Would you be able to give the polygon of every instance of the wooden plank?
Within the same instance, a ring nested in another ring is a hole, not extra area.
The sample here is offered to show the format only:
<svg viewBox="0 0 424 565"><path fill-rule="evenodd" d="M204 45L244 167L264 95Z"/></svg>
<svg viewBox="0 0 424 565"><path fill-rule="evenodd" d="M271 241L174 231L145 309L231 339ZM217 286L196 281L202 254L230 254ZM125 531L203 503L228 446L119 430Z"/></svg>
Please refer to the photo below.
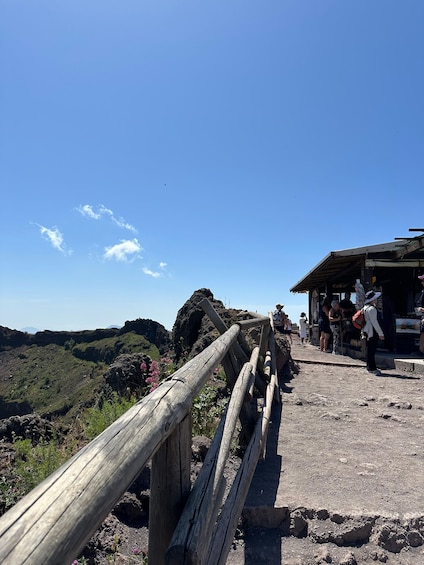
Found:
<svg viewBox="0 0 424 565"><path fill-rule="evenodd" d="M177 524L190 491L190 473L192 436L191 427L191 416L187 415L174 431L160 447L152 459L149 512L149 558L151 562L160 565L164 564L165 554L172 536Z"/></svg>
<svg viewBox="0 0 424 565"><path fill-rule="evenodd" d="M236 342L228 353L227 357L223 359L222 363L226 374L228 383L232 390L235 386L237 376L240 370L240 361L248 362L248 358L243 348ZM240 415L240 420L242 424L242 431L241 442L247 444L249 442L255 422L254 418L249 406L246 403L242 408ZM220 333L226 332L226 326L224 322L208 299L204 298L199 304L215 326ZM258 318L255 325L265 323L264 319ZM240 340L242 336L240 331L237 338ZM244 347L248 350L247 343Z"/></svg>
<svg viewBox="0 0 424 565"><path fill-rule="evenodd" d="M236 339L241 328L235 324L211 345L176 372L153 392L130 409L120 418L7 512L0 520L0 562L4 565L62 565L76 558L107 515L161 445L188 413L192 402Z"/></svg>
<svg viewBox="0 0 424 565"><path fill-rule="evenodd" d="M400 259L397 261L384 260L384 259L380 260L366 259L365 264L366 267L381 267L386 268L384 267L395 268L404 268L406 267L411 268L415 268L424 266L424 261L417 258L418 259L410 260Z"/></svg>
<svg viewBox="0 0 424 565"><path fill-rule="evenodd" d="M271 353L271 375L273 374L275 375L274 384L277 385L278 383L278 372L279 368L277 368L276 350L275 343L275 336L272 332L269 337L269 345ZM280 394L280 390L279 386L274 386L274 398L275 402L280 403L281 401ZM287 363L287 359L286 357L285 363Z"/></svg>
<svg viewBox="0 0 424 565"><path fill-rule="evenodd" d="M253 392L256 376L257 378L258 372L258 366L257 368L259 357L259 347L255 347L252 352L251 358L250 359L250 363L252 366L252 371L255 377L252 381L248 391L246 397L245 401L248 402L253 398Z"/></svg>
<svg viewBox="0 0 424 565"><path fill-rule="evenodd" d="M267 319L268 317L267 315L263 315L259 314L256 312L246 311L245 313L253 318Z"/></svg>
<svg viewBox="0 0 424 565"><path fill-rule="evenodd" d="M205 297L199 304L210 319L221 335L227 331L227 327L222 319L216 311L210 301ZM233 350L236 357L241 363L248 361L248 356L242 348L239 343L236 342L233 346ZM234 367L236 375L240 371L240 366L238 364ZM240 337L240 333L238 337Z"/></svg>
<svg viewBox="0 0 424 565"><path fill-rule="evenodd" d="M166 565L182 565L204 563L210 533L221 505L225 485L223 473L236 426L237 419L247 391L254 377L251 364L247 362L243 367L233 392L226 412L206 457L205 461L186 504L179 523L172 539L166 555Z"/></svg>
<svg viewBox="0 0 424 565"><path fill-rule="evenodd" d="M267 395L266 393L264 408L262 420L262 435L263 439L262 446L262 450L260 456L262 459L265 455L266 441L270 419L273 400L274 396L274 392L276 388L276 383L277 377L274 371L271 375L271 379L269 384L267 388Z"/></svg>
<svg viewBox="0 0 424 565"><path fill-rule="evenodd" d="M267 348L268 350L268 346L269 336L271 328L271 324L269 323L264 325L263 326L261 331L260 344L259 343L260 351L260 356L264 358Z"/></svg>
<svg viewBox="0 0 424 565"><path fill-rule="evenodd" d="M420 250L424 247L424 236L418 237L408 241L402 248L395 253L395 258L401 258L414 252Z"/></svg>
<svg viewBox="0 0 424 565"><path fill-rule="evenodd" d="M276 374L272 371L270 383L267 388L267 394L263 413L256 425L255 430L233 484L219 516L207 554L206 565L225 565L228 555L253 477L259 458L263 456L265 449L274 393L276 386Z"/></svg>
<svg viewBox="0 0 424 565"><path fill-rule="evenodd" d="M269 339L271 328L270 322L266 324L262 326L262 327L259 345L259 358L264 359L266 355L266 351L268 350ZM267 383L264 378L263 367L259 366L257 369L255 376L255 385L261 396L265 396L265 394Z"/></svg>
<svg viewBox="0 0 424 565"><path fill-rule="evenodd" d="M193 565L198 563L198 559L197 548L190 546L187 542L187 529L198 531L204 528L204 522L208 520L208 527L210 520L210 512L204 512L202 508L197 503L205 498L209 500L213 499L213 481L219 450L222 440L225 422L224 416L219 424L198 476L194 484L177 527L175 531L165 557L165 561L166 565ZM223 497L224 490L222 482L219 490L215 495L218 499Z"/></svg>
<svg viewBox="0 0 424 565"><path fill-rule="evenodd" d="M237 321L236 323L241 326L243 330L249 329L253 327L260 327L269 325L269 318L265 317L256 317L256 318L245 320Z"/></svg>
<svg viewBox="0 0 424 565"><path fill-rule="evenodd" d="M207 558L205 562L208 565L225 565L231 545L233 541L235 533L256 468L263 441L262 434L262 421L258 420L254 433L245 454L241 465L222 509L215 528L207 554Z"/></svg>

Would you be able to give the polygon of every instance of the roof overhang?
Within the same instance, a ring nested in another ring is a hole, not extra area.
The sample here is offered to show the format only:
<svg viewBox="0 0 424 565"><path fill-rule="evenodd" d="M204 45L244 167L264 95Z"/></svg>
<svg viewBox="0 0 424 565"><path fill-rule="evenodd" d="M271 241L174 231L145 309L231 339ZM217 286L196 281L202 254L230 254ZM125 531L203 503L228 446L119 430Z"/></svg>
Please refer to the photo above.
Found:
<svg viewBox="0 0 424 565"><path fill-rule="evenodd" d="M361 277L361 270L363 266L370 267L424 267L424 235L415 238L403 239L388 243L363 247L330 252L310 271L290 289L291 292L298 293L310 291L324 287L329 284L336 288L350 288L354 280Z"/></svg>

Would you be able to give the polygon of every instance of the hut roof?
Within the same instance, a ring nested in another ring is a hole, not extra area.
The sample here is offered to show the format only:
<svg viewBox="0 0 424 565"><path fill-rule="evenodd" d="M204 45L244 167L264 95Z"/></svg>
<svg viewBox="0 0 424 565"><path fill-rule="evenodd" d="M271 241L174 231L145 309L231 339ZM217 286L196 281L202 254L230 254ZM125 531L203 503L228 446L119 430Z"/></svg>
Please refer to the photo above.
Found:
<svg viewBox="0 0 424 565"><path fill-rule="evenodd" d="M340 286L351 286L352 282L361 276L361 267L365 261L365 266L382 266L387 267L394 266L424 267L424 235L409 238L399 238L391 242L330 252L310 271L289 290L295 293L307 292L320 287L329 282L336 283ZM414 229L413 231L424 231Z"/></svg>

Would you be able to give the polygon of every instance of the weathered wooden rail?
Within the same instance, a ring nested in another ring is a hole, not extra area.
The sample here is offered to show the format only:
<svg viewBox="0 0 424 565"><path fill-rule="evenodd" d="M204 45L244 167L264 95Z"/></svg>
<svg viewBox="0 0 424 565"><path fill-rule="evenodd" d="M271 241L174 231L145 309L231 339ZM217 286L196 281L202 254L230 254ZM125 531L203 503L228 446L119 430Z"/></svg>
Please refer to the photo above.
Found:
<svg viewBox="0 0 424 565"><path fill-rule="evenodd" d="M149 562L154 565L193 564L216 565L225 563L258 460L263 454L273 399L280 397L275 394L277 380L272 319L254 316L227 327L206 299L201 305L221 334L210 346L179 369L153 392L136 404L101 434L20 501L0 519L0 562L4 565L65 565L77 557L119 499L150 460L152 461L149 527ZM191 445L192 441L190 410L194 399L221 362L233 392L198 477L191 489L190 478ZM225 497L224 469L238 420L242 423L245 452L235 480ZM261 329L259 343L250 351L242 331L254 327ZM252 401L254 388L263 395L259 407Z"/></svg>

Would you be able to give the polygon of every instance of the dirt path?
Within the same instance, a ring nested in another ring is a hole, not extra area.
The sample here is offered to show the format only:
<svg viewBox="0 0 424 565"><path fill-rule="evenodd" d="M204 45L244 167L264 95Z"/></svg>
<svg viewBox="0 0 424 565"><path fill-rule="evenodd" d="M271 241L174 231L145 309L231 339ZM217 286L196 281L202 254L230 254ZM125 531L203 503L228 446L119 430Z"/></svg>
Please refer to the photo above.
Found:
<svg viewBox="0 0 424 565"><path fill-rule="evenodd" d="M227 564L269 563L305 564L331 562L337 564L371 563L377 561L402 565L424 562L423 544L424 528L424 376L419 374L402 373L395 369L386 369L380 377L367 373L363 362L345 357L326 354L309 345L303 348L295 342L292 348L292 359L299 359L299 374L291 381L292 393L283 393L282 411L274 410L265 460L258 465L244 512L247 534L230 554Z"/></svg>

